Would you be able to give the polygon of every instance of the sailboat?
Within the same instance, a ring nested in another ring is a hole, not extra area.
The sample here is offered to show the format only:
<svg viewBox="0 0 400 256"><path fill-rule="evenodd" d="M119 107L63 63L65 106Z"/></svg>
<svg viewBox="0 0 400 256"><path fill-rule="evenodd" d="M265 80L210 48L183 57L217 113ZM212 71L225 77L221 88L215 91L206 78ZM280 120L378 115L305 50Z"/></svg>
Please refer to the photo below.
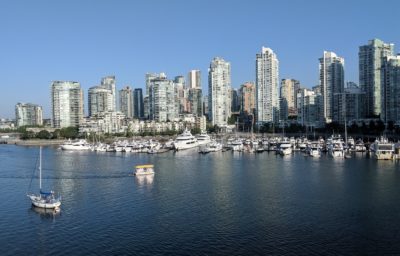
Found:
<svg viewBox="0 0 400 256"><path fill-rule="evenodd" d="M30 198L33 205L40 208L51 209L57 209L60 207L61 203L61 197L56 197L54 191L51 191L47 192L42 190L42 147L40 147L39 160L39 187L40 189L39 194L28 194L27 196Z"/></svg>

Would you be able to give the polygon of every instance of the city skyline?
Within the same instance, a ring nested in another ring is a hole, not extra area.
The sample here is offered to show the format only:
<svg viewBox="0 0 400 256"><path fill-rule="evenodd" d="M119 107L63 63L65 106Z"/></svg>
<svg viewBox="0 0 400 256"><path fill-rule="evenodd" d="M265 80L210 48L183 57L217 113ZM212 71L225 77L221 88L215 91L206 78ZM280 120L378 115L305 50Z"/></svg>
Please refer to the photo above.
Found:
<svg viewBox="0 0 400 256"><path fill-rule="evenodd" d="M186 76L190 70L197 69L201 71L202 89L207 93L207 69L211 59L218 56L228 60L232 66L232 88L238 89L245 81L255 81L255 55L262 46L273 48L279 59L279 78L295 79L308 88L317 85L319 77L318 60L324 50L334 52L346 60L345 81L358 82L358 47L366 44L370 39L378 38L388 43L400 44L400 37L389 28L396 23L396 8L400 3L393 1L388 10L383 6L370 6L365 1L349 3L344 1L337 1L333 9L328 2L311 1L306 3L284 1L279 3L255 1L248 3L213 2L187 3L183 1L132 3L97 2L96 6L76 1L65 3L55 3L45 1L38 3L9 2L5 4L5 14L0 18L1 24L7 24L2 29L4 39L0 45L5 50L1 68L4 72L0 100L0 118L14 118L14 105L18 102L34 103L43 106L43 117L48 119L51 115L49 91L52 81L78 81L85 93L85 114L87 114L87 92L89 88L98 85L100 77L115 75L118 90L128 85L133 88L145 88L145 74L152 72L165 72L169 79L181 75ZM327 20L322 17L336 14L339 10L341 16L337 19ZM276 11L259 15L255 11L262 8ZM142 23L150 12L154 18L150 21ZM68 13L71 19L60 19ZM197 16L190 12L195 7ZM107 13L107 19L103 19L102 13ZM371 23L371 14L376 17ZM323 20L324 24L316 23Z"/></svg>

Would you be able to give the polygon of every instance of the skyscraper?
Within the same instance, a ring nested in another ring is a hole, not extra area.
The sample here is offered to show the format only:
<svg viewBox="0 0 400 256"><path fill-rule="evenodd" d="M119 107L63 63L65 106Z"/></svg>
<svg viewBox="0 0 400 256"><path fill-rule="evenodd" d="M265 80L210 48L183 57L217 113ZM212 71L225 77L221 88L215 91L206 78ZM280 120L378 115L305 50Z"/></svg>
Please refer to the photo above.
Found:
<svg viewBox="0 0 400 256"><path fill-rule="evenodd" d="M363 113L362 113L364 117L370 117L377 116L381 114L381 102L382 98L381 73L382 62L384 57L393 55L394 49L394 44L388 44L378 39L372 39L374 40L369 40L368 44L359 47L359 85L362 90L366 93L364 98L365 102L363 104Z"/></svg>
<svg viewBox="0 0 400 256"><path fill-rule="evenodd" d="M390 121L400 123L400 55L395 56L389 56L385 57L383 61L381 79L382 77L382 106L381 119L386 123Z"/></svg>
<svg viewBox="0 0 400 256"><path fill-rule="evenodd" d="M149 90L149 118L158 122L174 121L179 116L178 112L174 81L167 79L165 75L163 75L158 78L152 79L150 83Z"/></svg>
<svg viewBox="0 0 400 256"><path fill-rule="evenodd" d="M231 101L232 99L231 108L231 112L239 112L240 110L240 105L239 94L237 89L233 89L232 87L231 92Z"/></svg>
<svg viewBox="0 0 400 256"><path fill-rule="evenodd" d="M108 87L101 85L100 86L96 86L89 88L88 93L88 108L89 116L92 116L100 112L109 112L114 111L115 104L114 106L113 102L114 98L112 92Z"/></svg>
<svg viewBox="0 0 400 256"><path fill-rule="evenodd" d="M355 121L361 118L361 106L362 102L361 100L364 95L361 89L356 83L352 82L348 82L346 83L345 94L345 109L344 111L346 115L346 122L348 123L352 121Z"/></svg>
<svg viewBox="0 0 400 256"><path fill-rule="evenodd" d="M188 75L189 87L190 88L200 88L201 90L201 74L200 70L191 70Z"/></svg>
<svg viewBox="0 0 400 256"><path fill-rule="evenodd" d="M279 62L275 53L269 48L262 47L261 53L256 54L256 112L257 122L260 123L273 122L277 123L279 120L278 112L279 114L279 100L278 96L279 80Z"/></svg>
<svg viewBox="0 0 400 256"><path fill-rule="evenodd" d="M120 110L123 114L124 113L127 118L132 118L134 114L133 103L133 98L132 89L128 86L126 86L126 87L120 90L119 93L119 102Z"/></svg>
<svg viewBox="0 0 400 256"><path fill-rule="evenodd" d="M134 91L133 96L133 100L134 108L133 106L134 117L140 119L142 119L144 116L144 106L143 93L141 88L135 88Z"/></svg>
<svg viewBox="0 0 400 256"><path fill-rule="evenodd" d="M29 103L17 103L15 107L16 123L17 127L24 126L39 126L43 125L43 118L42 107L38 105Z"/></svg>
<svg viewBox="0 0 400 256"><path fill-rule="evenodd" d="M194 115L199 117L203 115L202 95L202 89L200 88L189 88L189 93L188 98L190 109L190 113L192 113Z"/></svg>
<svg viewBox="0 0 400 256"><path fill-rule="evenodd" d="M179 114L187 113L188 111L188 104L189 106L188 99L188 91L186 87L186 82L184 77L182 76L176 76L174 80L175 86L175 92L177 103L176 101Z"/></svg>
<svg viewBox="0 0 400 256"><path fill-rule="evenodd" d="M83 103L83 92L79 83L70 81L54 81L51 87L52 109L52 115L53 127L58 128L77 126L82 122L84 112Z"/></svg>
<svg viewBox="0 0 400 256"><path fill-rule="evenodd" d="M321 92L323 99L323 120L325 120L325 123L330 123L333 121L343 123L344 119L342 105L343 107L343 97L342 93L344 92L344 58L338 56L332 52L324 51L323 57L319 59L320 81L321 88Z"/></svg>
<svg viewBox="0 0 400 256"><path fill-rule="evenodd" d="M231 115L231 74L230 63L219 57L215 57L212 61L210 65L208 77L209 94L208 97L209 102L208 106L209 110L209 118L212 123L212 125L216 125L220 126L227 125L228 119Z"/></svg>
<svg viewBox="0 0 400 256"><path fill-rule="evenodd" d="M115 111L117 110L116 103L116 85L115 76L109 76L102 78L101 82L101 86L103 86L111 91L112 95L112 98L111 111Z"/></svg>
<svg viewBox="0 0 400 256"><path fill-rule="evenodd" d="M285 121L288 117L292 117L297 115L297 92L300 88L300 83L298 80L292 79L282 79L281 83L280 98L280 105L281 119Z"/></svg>
<svg viewBox="0 0 400 256"><path fill-rule="evenodd" d="M241 113L249 115L254 113L255 105L255 101L256 93L255 86L253 82L247 82L243 84L242 84L239 90L240 109Z"/></svg>

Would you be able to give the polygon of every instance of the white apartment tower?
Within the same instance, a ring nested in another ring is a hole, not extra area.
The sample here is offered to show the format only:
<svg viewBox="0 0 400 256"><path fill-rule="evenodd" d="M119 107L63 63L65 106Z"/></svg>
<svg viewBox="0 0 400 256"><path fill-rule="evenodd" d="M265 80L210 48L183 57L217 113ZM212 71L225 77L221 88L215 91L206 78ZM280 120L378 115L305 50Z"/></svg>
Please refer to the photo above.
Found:
<svg viewBox="0 0 400 256"><path fill-rule="evenodd" d="M116 83L115 76L108 76L101 79L101 86L105 87L105 88L110 90L112 95L112 98L111 111L115 111L117 110L116 105Z"/></svg>
<svg viewBox="0 0 400 256"><path fill-rule="evenodd" d="M324 51L323 57L319 59L320 80L323 108L322 114L323 114L322 120L326 123L330 123L334 121L342 123L344 118L343 113L343 97L342 95L344 91L344 58L338 56L332 52Z"/></svg>
<svg viewBox="0 0 400 256"><path fill-rule="evenodd" d="M231 74L230 63L219 57L215 57L212 61L210 65L208 77L209 82L208 85L209 86L208 109L209 118L212 123L212 125L216 125L220 126L227 125L228 119L231 115Z"/></svg>
<svg viewBox="0 0 400 256"><path fill-rule="evenodd" d="M279 98L278 94L279 86L279 62L276 55L272 49L268 48L262 47L261 53L256 54L256 115L258 124L267 123L277 123L279 120Z"/></svg>
<svg viewBox="0 0 400 256"><path fill-rule="evenodd" d="M89 88L88 93L88 108L89 116L93 116L98 113L101 112L113 112L114 110L115 104L113 103L114 97L112 92L113 91L106 87L107 86L99 85L101 86L96 86Z"/></svg>
<svg viewBox="0 0 400 256"><path fill-rule="evenodd" d="M52 117L53 127L57 128L61 128L74 126L78 126L82 121L84 112L83 103L83 92L79 83L71 81L54 81L51 87Z"/></svg>
<svg viewBox="0 0 400 256"><path fill-rule="evenodd" d="M188 75L189 89L194 89L196 88L201 89L201 74L200 70L191 70Z"/></svg>
<svg viewBox="0 0 400 256"><path fill-rule="evenodd" d="M42 107L35 104L27 103L19 103L15 106L16 122L17 127L30 125L28 126L38 126L43 125L43 118Z"/></svg>

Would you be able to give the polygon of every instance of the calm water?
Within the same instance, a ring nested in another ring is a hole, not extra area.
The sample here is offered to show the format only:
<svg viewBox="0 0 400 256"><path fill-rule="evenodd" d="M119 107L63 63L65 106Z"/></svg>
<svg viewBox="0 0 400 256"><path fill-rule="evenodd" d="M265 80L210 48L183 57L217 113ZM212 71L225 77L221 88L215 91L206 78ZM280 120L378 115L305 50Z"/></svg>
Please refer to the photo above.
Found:
<svg viewBox="0 0 400 256"><path fill-rule="evenodd" d="M400 164L390 161L378 161L360 156L353 159L337 160L326 157L318 159L306 157L299 153L286 157L281 157L271 153L265 153L253 155L228 152L204 155L200 155L196 151L160 154L160 155L81 152L64 152L50 147L43 150L43 163L44 187L51 188L63 195L61 213L55 215L50 212L40 212L32 208L26 195L38 155L38 148L0 145L0 200L2 204L0 211L0 255L128 255L249 255L284 254L289 255L400 254ZM157 175L140 179L127 175L133 171L133 166L142 163L155 163ZM33 179L31 190L35 192L38 188L38 179Z"/></svg>

